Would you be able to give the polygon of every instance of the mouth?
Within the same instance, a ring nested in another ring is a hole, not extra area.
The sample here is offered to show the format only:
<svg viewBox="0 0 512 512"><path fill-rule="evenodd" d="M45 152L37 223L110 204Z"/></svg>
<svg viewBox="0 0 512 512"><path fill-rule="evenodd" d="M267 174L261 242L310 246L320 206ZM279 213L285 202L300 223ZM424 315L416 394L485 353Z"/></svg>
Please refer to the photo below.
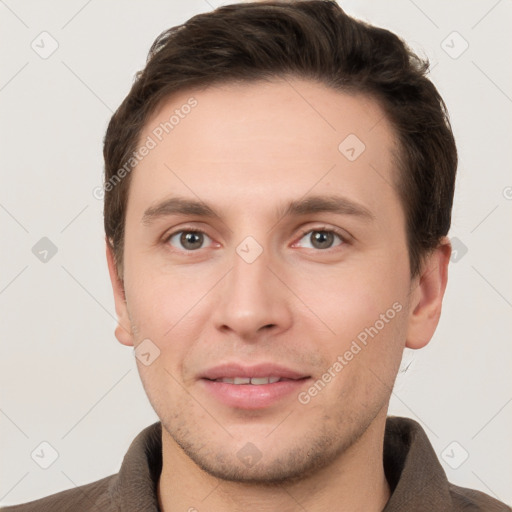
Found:
<svg viewBox="0 0 512 512"><path fill-rule="evenodd" d="M236 364L226 364L209 370L198 379L207 393L219 403L231 408L251 410L267 408L282 402L286 399L290 400L295 398L311 377L300 372L271 364L262 364L250 367Z"/></svg>
<svg viewBox="0 0 512 512"><path fill-rule="evenodd" d="M213 382L220 382L237 385L247 385L249 384L254 385L258 385L273 384L279 382L290 380L295 380L278 377L237 377L231 378L225 377L223 378L213 380Z"/></svg>

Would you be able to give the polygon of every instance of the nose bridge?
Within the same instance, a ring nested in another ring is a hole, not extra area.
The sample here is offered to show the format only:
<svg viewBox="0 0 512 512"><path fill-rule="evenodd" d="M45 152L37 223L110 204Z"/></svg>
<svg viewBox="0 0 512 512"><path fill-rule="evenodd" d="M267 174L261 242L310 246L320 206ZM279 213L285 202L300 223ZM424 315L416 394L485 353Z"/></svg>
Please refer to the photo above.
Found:
<svg viewBox="0 0 512 512"><path fill-rule="evenodd" d="M254 240L245 240L236 248L232 263L232 271L228 281L228 286L232 297L237 299L237 303L239 307L255 308L259 302L264 302L270 291L271 286L270 279L271 273L267 267L271 264L269 251L265 249L260 245L256 246Z"/></svg>
<svg viewBox="0 0 512 512"><path fill-rule="evenodd" d="M238 233L252 233L247 235L234 246L234 252L232 256L232 271L230 272L229 285L233 293L240 295L240 298L254 294L255 298L260 295L264 295L268 290L269 282L269 277L272 275L267 266L272 266L271 233L265 233L264 229L254 231L255 226L252 218L239 219L243 226Z"/></svg>
<svg viewBox="0 0 512 512"><path fill-rule="evenodd" d="M215 319L216 326L224 330L228 329L235 332L242 337L252 337L263 327L272 326L276 329L285 328L289 323L291 318L285 291L270 269L274 265L271 251L267 249L252 237L247 237L236 248L233 254L231 270L227 276L222 288L219 303L216 308Z"/></svg>

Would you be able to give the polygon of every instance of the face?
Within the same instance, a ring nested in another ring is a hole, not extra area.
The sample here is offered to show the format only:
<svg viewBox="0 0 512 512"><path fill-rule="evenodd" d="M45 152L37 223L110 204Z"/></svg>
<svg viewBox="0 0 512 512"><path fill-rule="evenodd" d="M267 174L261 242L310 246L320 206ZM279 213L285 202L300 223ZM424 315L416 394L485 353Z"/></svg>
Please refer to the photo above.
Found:
<svg viewBox="0 0 512 512"><path fill-rule="evenodd" d="M151 148L132 173L127 207L123 275L126 303L117 291L117 309L123 329L117 331L118 340L145 355L136 361L144 388L162 423L167 446L180 447L191 459L210 474L228 480L270 482L296 478L330 463L355 444L378 418L383 420L411 322L411 289L404 214L394 185L397 171L393 155L396 148L392 129L378 104L368 97L337 92L308 81L285 81L218 86L199 91L186 91L169 99L148 122L139 141Z"/></svg>

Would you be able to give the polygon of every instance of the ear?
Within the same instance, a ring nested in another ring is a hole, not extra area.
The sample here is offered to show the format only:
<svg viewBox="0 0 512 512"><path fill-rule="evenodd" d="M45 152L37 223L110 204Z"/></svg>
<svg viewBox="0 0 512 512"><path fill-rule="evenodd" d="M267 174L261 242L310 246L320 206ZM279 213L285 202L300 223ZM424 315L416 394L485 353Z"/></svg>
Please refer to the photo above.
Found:
<svg viewBox="0 0 512 512"><path fill-rule="evenodd" d="M425 260L418 278L413 281L409 313L409 321L406 344L407 348L416 349L423 348L431 339L437 327L441 313L443 299L448 277L448 266L451 254L451 245L448 237L443 237L439 245Z"/></svg>
<svg viewBox="0 0 512 512"><path fill-rule="evenodd" d="M127 306L124 289L124 282L118 277L117 268L112 248L107 239L106 241L106 254L110 278L113 290L116 312L118 319L118 324L115 330L115 336L121 344L128 346L134 346L133 334L131 331L131 323L129 318Z"/></svg>

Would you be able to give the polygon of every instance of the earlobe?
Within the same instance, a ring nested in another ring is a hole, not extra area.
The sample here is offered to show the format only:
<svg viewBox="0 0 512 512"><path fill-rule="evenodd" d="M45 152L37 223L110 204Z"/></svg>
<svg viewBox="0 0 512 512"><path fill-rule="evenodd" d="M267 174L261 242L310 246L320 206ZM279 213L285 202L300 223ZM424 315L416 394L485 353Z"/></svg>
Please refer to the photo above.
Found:
<svg viewBox="0 0 512 512"><path fill-rule="evenodd" d="M437 327L441 315L442 303L446 287L448 275L448 268L451 252L451 245L448 238L444 237L437 248L426 258L416 285L415 289L411 291L410 314L407 336L406 347L413 349L422 348L429 343Z"/></svg>
<svg viewBox="0 0 512 512"><path fill-rule="evenodd" d="M114 297L116 313L118 318L118 324L115 330L115 336L121 344L128 346L133 346L134 344L133 335L131 331L130 322L125 295L124 284L118 275L117 268L112 248L107 239L106 240L106 253L107 261Z"/></svg>

